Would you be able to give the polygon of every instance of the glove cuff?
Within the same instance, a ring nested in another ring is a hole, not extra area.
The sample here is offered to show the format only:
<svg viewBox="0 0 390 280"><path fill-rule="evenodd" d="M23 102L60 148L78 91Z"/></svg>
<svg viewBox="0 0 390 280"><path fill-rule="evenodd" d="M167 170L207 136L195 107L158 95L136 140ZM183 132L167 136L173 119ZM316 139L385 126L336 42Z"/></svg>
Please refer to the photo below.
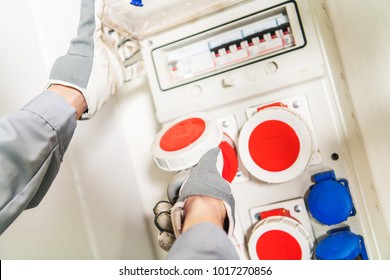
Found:
<svg viewBox="0 0 390 280"><path fill-rule="evenodd" d="M185 201L181 202L177 202L172 208L171 211L171 215L172 225L175 237L177 238L182 232L182 228L184 219L184 213L183 209L185 204Z"/></svg>

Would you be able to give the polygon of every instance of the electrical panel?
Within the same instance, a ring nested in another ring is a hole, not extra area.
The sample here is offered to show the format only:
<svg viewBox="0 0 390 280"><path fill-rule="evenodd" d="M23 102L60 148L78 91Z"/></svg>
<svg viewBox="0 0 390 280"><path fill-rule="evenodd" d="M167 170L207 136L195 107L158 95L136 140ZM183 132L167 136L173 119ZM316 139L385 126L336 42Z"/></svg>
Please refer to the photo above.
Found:
<svg viewBox="0 0 390 280"><path fill-rule="evenodd" d="M325 4L321 1L298 0L294 1L250 1L242 2L196 20L146 38L141 43L157 118L164 126L153 145L153 155L159 167L165 170L175 171L193 166L209 148L220 146L224 154L224 177L229 178L235 198L237 223L234 241L242 257L250 259L357 259L380 258L389 248L383 214L375 209L376 199L369 186L370 176L366 163L353 161L353 153L364 153L364 146L356 144L352 136L358 134L358 127L354 126L353 108L348 98L348 89L342 79L337 49L327 17ZM359 170L366 170L363 177L359 175Z"/></svg>

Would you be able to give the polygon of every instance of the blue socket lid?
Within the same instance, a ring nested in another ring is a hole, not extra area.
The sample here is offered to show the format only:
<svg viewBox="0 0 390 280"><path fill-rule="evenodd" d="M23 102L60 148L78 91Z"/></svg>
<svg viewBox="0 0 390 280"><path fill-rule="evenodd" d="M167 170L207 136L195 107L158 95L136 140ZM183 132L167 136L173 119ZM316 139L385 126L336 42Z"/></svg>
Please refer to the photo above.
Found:
<svg viewBox="0 0 390 280"><path fill-rule="evenodd" d="M362 251L361 242L361 238L357 235L349 231L340 231L331 234L319 242L315 250L316 257L320 260L353 260L359 258L363 252Z"/></svg>
<svg viewBox="0 0 390 280"><path fill-rule="evenodd" d="M348 218L354 211L353 203L347 186L343 185L337 181L329 180L325 180L317 183L311 188L308 199L308 206L311 213L314 218L321 223L328 225L332 225L340 223L348 219Z"/></svg>
<svg viewBox="0 0 390 280"><path fill-rule="evenodd" d="M143 6L142 0L133 0L129 3L132 5L140 7L144 7Z"/></svg>

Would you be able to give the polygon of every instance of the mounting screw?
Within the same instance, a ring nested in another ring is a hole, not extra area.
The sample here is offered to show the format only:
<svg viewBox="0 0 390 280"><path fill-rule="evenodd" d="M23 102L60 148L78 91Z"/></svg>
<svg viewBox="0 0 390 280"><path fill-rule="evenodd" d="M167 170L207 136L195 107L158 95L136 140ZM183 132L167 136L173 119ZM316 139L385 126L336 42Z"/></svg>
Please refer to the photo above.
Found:
<svg viewBox="0 0 390 280"><path fill-rule="evenodd" d="M294 207L294 211L298 213L300 213L302 210L302 206L300 205L295 205Z"/></svg>
<svg viewBox="0 0 390 280"><path fill-rule="evenodd" d="M294 101L292 105L293 105L293 107L297 109L298 108L300 107L300 103L297 99L296 101Z"/></svg>
<svg viewBox="0 0 390 280"><path fill-rule="evenodd" d="M228 128L230 125L229 121L226 120L222 122L222 126L225 128Z"/></svg>

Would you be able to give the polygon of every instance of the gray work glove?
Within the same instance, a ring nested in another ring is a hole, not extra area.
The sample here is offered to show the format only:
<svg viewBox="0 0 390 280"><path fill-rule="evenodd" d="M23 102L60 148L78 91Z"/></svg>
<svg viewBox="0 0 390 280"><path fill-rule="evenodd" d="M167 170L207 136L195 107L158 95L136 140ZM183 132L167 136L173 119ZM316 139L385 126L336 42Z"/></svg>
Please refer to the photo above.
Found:
<svg viewBox="0 0 390 280"><path fill-rule="evenodd" d="M58 84L75 88L82 92L87 104L88 110L82 115L82 119L88 119L92 117L110 97L121 87L123 83L137 77L139 73L143 71L143 65L140 61L124 68L124 63L139 50L138 44L124 38L117 32L103 26L102 21L106 6L104 0L81 0L81 14L77 37L71 41L70 47L66 55L58 58L55 63L50 74L49 80L49 84Z"/></svg>
<svg viewBox="0 0 390 280"><path fill-rule="evenodd" d="M162 249L168 251L175 240L182 233L183 217L183 208L188 197L198 195L212 197L223 201L227 212L227 225L225 230L230 238L233 234L235 220L234 216L235 210L235 203L229 183L220 175L222 171L223 161L220 148L216 147L209 151L203 156L195 167L176 173L168 188L167 194L169 201L161 201L157 203L153 210L155 215L155 223L160 232L158 238L159 244Z"/></svg>

